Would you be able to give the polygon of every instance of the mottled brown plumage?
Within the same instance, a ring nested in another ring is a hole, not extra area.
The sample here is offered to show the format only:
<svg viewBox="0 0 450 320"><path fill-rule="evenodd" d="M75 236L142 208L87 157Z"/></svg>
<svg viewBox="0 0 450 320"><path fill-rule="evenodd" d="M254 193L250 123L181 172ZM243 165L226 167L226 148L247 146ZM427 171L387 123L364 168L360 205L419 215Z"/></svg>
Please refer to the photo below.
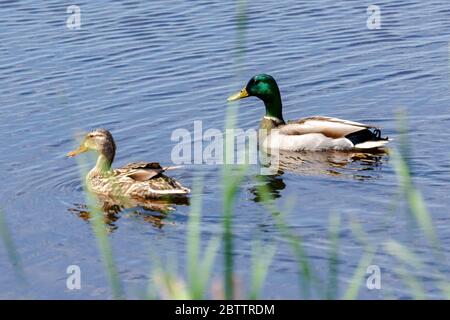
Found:
<svg viewBox="0 0 450 320"><path fill-rule="evenodd" d="M111 166L114 159L116 148L113 137L109 131L104 129L97 129L87 134L78 149L69 153L68 156L71 157L83 152L94 150L98 152L98 157L96 165L87 175L86 180L88 188L95 193L115 197L150 199L158 199L185 196L190 193L189 189L183 186L176 180L163 174L167 170L173 169L176 167L162 167L159 163L153 162L149 163L145 162L139 162L131 163L116 169L112 169Z"/></svg>

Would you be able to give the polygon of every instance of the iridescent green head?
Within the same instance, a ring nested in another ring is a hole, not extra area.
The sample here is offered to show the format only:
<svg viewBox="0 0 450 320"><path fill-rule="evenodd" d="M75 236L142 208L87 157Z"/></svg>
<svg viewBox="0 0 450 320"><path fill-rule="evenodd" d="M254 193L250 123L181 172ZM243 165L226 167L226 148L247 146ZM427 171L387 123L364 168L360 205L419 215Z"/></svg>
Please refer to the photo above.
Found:
<svg viewBox="0 0 450 320"><path fill-rule="evenodd" d="M258 74L250 79L246 86L239 92L229 97L227 101L233 101L252 96L256 97L262 100L266 107L266 117L275 118L284 122L282 115L282 105L280 92L277 84L274 78L267 74Z"/></svg>

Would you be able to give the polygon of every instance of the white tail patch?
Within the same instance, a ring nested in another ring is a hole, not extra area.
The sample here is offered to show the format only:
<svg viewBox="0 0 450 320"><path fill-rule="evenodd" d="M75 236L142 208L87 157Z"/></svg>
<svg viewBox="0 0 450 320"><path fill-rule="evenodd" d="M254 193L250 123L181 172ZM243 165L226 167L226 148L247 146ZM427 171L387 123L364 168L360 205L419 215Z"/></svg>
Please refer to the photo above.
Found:
<svg viewBox="0 0 450 320"><path fill-rule="evenodd" d="M384 146L389 143L389 140L380 140L378 141L368 141L361 143L355 145L355 148L362 149L368 149L379 148Z"/></svg>
<svg viewBox="0 0 450 320"><path fill-rule="evenodd" d="M174 170L184 167L180 165L178 166L171 166L163 167L163 170L166 171L170 170Z"/></svg>

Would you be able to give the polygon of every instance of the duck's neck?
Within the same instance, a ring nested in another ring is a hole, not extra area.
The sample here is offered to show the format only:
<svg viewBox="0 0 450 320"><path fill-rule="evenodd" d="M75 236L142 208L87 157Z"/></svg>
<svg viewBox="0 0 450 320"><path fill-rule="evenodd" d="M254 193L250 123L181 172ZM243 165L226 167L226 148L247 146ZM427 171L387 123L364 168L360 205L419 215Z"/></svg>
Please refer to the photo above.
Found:
<svg viewBox="0 0 450 320"><path fill-rule="evenodd" d="M272 119L281 124L285 124L285 122L282 115L282 105L281 96L279 90L276 90L276 92L268 98L264 99L263 102L264 102L266 111L265 116L267 118Z"/></svg>
<svg viewBox="0 0 450 320"><path fill-rule="evenodd" d="M107 172L111 170L111 166L114 159L114 156L112 155L104 154L100 153L97 160L96 165L93 170L99 173L103 173Z"/></svg>

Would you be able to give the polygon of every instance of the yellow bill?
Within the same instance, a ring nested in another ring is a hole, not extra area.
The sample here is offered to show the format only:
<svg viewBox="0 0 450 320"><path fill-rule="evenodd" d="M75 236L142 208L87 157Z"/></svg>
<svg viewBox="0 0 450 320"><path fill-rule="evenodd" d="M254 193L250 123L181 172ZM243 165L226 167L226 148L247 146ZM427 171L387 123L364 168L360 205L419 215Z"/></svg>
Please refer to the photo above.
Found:
<svg viewBox="0 0 450 320"><path fill-rule="evenodd" d="M246 89L246 87L239 92L231 96L226 100L229 101L233 101L248 97L249 95Z"/></svg>
<svg viewBox="0 0 450 320"><path fill-rule="evenodd" d="M66 155L69 157L73 157L77 155L88 151L88 148L83 144L79 146L76 150L71 151Z"/></svg>

